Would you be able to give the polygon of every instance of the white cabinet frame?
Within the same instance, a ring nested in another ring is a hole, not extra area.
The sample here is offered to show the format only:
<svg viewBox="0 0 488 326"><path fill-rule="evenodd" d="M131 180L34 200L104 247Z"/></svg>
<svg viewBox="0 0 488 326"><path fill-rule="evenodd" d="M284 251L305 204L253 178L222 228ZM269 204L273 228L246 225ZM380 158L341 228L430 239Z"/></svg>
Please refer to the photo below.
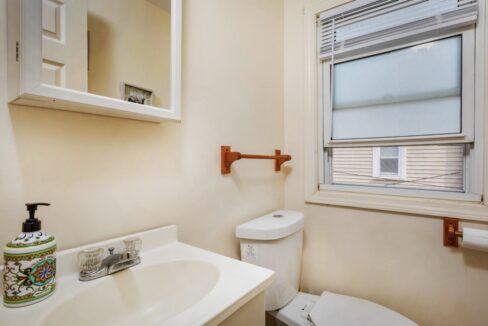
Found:
<svg viewBox="0 0 488 326"><path fill-rule="evenodd" d="M42 55L42 0L8 0L8 90L9 102L17 104L108 116L155 122L166 121L181 121L180 107L181 87L181 42L182 0L171 0L171 99L169 108L160 108L143 105L126 101L65 88L45 84L41 83Z"/></svg>

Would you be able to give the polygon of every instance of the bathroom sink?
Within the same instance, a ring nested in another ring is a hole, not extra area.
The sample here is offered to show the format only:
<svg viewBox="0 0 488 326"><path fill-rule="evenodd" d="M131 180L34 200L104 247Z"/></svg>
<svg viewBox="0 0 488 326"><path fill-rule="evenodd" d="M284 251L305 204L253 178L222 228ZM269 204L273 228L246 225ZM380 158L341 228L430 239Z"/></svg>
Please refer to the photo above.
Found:
<svg viewBox="0 0 488 326"><path fill-rule="evenodd" d="M273 281L273 271L182 243L177 240L177 226L168 226L59 252L57 256L57 275L56 292L49 298L33 305L20 308L7 308L0 304L0 326L30 325L35 326L120 325L151 326L193 326L200 325L213 326L229 320L240 311L253 316L261 316L264 323L264 291ZM142 239L141 263L120 272L89 281L80 281L77 254L88 247L98 247L106 250L111 247L117 248L127 236ZM248 309L249 305L256 308Z"/></svg>
<svg viewBox="0 0 488 326"><path fill-rule="evenodd" d="M54 309L44 320L42 325L95 325L153 325L159 324L182 312L200 300L213 289L219 279L219 272L216 267L204 261L188 260L181 260L140 268L134 268L106 277L96 284L77 294ZM198 278L198 282L191 282Z"/></svg>

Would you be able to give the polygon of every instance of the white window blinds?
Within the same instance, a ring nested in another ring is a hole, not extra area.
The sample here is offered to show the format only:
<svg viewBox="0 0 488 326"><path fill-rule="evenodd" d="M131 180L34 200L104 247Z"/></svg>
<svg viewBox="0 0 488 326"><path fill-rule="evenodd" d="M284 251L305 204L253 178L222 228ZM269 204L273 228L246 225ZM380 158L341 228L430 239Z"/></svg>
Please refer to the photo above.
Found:
<svg viewBox="0 0 488 326"><path fill-rule="evenodd" d="M435 30L445 30L475 23L478 15L478 0L358 0L346 5L320 14L319 35L320 58L325 59L331 56L341 54L368 46L379 44Z"/></svg>

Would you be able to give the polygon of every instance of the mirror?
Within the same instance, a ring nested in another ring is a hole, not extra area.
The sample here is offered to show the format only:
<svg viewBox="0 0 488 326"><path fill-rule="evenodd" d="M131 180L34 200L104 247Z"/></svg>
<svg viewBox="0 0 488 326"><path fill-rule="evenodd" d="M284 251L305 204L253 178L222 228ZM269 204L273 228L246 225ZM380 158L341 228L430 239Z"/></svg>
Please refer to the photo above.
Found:
<svg viewBox="0 0 488 326"><path fill-rule="evenodd" d="M161 108L168 108L170 104L171 0L42 0L42 83Z"/></svg>
<svg viewBox="0 0 488 326"><path fill-rule="evenodd" d="M17 79L9 90L10 102L19 104L151 121L180 120L180 104L181 0L44 0L40 1L20 0L8 0L9 15L9 79Z"/></svg>

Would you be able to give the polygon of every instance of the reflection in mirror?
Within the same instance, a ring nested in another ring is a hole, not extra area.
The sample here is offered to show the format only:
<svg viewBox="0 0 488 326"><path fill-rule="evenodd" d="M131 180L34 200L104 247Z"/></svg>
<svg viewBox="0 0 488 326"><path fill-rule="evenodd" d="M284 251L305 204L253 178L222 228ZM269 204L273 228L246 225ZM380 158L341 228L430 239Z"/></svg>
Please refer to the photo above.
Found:
<svg viewBox="0 0 488 326"><path fill-rule="evenodd" d="M42 24L43 32L43 55L42 83L152 106L166 108L170 108L170 84L171 0L43 0Z"/></svg>

